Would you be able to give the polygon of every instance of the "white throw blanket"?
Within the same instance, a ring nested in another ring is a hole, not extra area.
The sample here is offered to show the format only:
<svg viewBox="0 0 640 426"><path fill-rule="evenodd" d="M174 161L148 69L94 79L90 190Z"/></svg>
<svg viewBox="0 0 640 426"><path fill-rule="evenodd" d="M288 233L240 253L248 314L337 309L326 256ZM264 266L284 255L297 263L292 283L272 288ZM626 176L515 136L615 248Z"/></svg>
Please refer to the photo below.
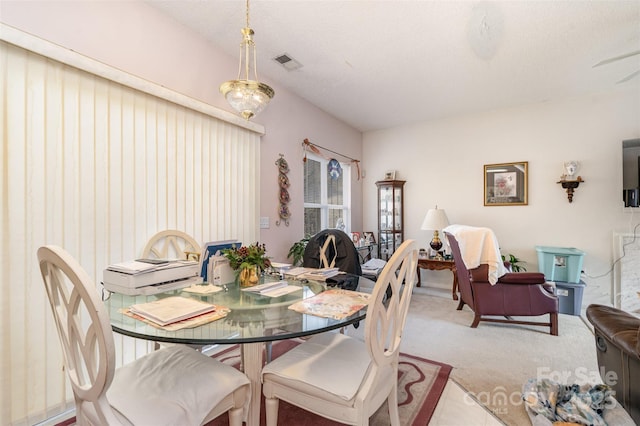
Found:
<svg viewBox="0 0 640 426"><path fill-rule="evenodd" d="M451 234L455 237L458 243L464 263L468 270L476 268L482 264L488 264L489 269L488 274L488 281L493 285L497 282L499 278L508 272L502 260L496 236L491 229L482 227L475 227L463 225L451 225L443 229L444 232Z"/></svg>

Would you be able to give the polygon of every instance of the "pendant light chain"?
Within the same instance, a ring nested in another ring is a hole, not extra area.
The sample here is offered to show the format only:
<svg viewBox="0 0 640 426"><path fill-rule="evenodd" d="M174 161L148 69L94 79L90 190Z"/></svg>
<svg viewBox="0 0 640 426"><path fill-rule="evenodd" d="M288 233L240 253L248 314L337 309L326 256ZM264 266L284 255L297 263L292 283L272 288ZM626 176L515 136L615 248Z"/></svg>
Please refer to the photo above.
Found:
<svg viewBox="0 0 640 426"><path fill-rule="evenodd" d="M246 3L246 27L248 28L250 27L249 20L249 0L247 0Z"/></svg>

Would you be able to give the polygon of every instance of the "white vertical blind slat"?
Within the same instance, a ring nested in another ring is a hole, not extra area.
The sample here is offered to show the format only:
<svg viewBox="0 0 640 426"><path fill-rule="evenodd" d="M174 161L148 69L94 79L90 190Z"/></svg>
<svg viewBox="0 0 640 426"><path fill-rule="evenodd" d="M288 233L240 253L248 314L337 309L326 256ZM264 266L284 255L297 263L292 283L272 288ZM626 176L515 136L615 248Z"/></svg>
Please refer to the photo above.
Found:
<svg viewBox="0 0 640 426"><path fill-rule="evenodd" d="M183 230L202 242L233 238L249 243L256 240L258 217L259 134L176 104L113 82L29 52L0 40L0 134L2 138L0 184L2 203L0 214L2 234L0 297L0 417L11 425L32 424L53 416L73 406L72 394L62 367L60 346L34 255L38 247L45 244L60 244L73 255L96 281L97 292L101 290L102 271L109 263L138 257L148 237L161 230L171 228ZM149 343L115 335L119 364L131 361L149 350Z"/></svg>

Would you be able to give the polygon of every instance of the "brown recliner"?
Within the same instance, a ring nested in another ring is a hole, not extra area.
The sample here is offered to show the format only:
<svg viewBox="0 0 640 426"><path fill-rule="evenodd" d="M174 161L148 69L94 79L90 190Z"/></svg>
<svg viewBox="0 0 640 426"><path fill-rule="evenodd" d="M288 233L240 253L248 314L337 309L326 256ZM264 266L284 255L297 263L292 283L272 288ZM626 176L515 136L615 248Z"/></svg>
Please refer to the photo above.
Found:
<svg viewBox="0 0 640 426"><path fill-rule="evenodd" d="M586 315L588 320L594 327L598 363L601 377L604 383L610 386L615 392L615 397L636 423L640 425L640 318L614 307L596 304L587 306Z"/></svg>
<svg viewBox="0 0 640 426"><path fill-rule="evenodd" d="M550 327L550 334L558 336L558 298L554 295L552 286L546 285L544 274L535 272L509 272L499 278L496 284L492 285L488 280L488 265L483 264L476 268L469 270L464 263L458 242L453 234L445 233L451 248L457 272L460 297L457 309L461 310L465 304L471 308L475 315L471 328L477 327L480 321L529 325ZM539 316L549 314L549 322L535 321L525 321L512 318L512 316Z"/></svg>

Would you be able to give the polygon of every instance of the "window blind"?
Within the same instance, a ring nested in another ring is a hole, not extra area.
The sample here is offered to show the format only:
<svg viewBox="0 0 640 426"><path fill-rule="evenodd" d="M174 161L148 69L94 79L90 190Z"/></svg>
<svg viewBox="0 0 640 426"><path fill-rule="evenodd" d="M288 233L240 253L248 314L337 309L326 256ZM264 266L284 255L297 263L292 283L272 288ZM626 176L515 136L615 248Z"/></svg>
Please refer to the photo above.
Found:
<svg viewBox="0 0 640 426"><path fill-rule="evenodd" d="M0 416L3 424L17 425L37 423L73 407L72 393L63 370L60 346L37 263L36 250L40 245L57 244L70 252L96 281L96 290L100 292L102 271L109 263L138 258L147 240L158 231L171 228L183 230L202 242L235 238L245 242L258 240L260 128L250 125L246 128L223 120L191 100L179 104L179 95L143 82L144 90L136 89L136 78L104 66L89 72L33 52L8 41L6 28L2 28L0 47L0 161L1 223L0 320ZM115 335L119 366L151 350L149 343Z"/></svg>

